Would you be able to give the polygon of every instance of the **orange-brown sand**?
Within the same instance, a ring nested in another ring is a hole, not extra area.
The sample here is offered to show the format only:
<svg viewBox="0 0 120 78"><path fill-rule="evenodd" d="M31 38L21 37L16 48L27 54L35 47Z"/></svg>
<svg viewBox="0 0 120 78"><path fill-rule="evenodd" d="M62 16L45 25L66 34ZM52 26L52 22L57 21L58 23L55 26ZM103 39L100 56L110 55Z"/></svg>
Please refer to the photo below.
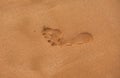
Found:
<svg viewBox="0 0 120 78"><path fill-rule="evenodd" d="M0 0L0 78L120 78L120 0Z"/></svg>

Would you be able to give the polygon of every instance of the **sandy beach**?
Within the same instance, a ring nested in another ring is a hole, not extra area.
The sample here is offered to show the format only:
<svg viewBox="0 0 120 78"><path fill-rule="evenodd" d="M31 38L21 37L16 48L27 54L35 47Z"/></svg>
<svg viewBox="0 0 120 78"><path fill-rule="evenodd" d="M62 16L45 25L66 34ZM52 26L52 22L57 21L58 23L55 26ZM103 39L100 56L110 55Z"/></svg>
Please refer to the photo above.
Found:
<svg viewBox="0 0 120 78"><path fill-rule="evenodd" d="M0 78L120 78L120 0L0 0Z"/></svg>

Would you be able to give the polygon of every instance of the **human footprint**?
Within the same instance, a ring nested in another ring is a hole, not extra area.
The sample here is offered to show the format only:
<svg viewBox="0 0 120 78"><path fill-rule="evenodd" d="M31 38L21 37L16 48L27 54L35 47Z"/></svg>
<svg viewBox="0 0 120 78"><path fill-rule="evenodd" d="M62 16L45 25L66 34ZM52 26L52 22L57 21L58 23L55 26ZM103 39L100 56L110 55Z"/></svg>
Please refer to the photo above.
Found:
<svg viewBox="0 0 120 78"><path fill-rule="evenodd" d="M79 45L82 44L87 43L93 40L93 37L91 33L85 32L80 33L74 37L71 38L66 40L67 39L64 39L62 35L62 31L59 29L55 29L47 27L43 27L42 34L44 37L44 38L48 39L47 40L49 44L50 42L51 46L55 46L59 45L60 46L65 46L63 45L68 46L77 45L75 44Z"/></svg>

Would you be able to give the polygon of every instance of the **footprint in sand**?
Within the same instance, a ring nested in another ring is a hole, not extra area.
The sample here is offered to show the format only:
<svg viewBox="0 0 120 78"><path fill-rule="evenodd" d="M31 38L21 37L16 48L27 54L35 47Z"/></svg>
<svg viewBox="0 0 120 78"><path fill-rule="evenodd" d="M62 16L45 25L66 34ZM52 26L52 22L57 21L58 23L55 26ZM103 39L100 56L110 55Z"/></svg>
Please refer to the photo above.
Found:
<svg viewBox="0 0 120 78"><path fill-rule="evenodd" d="M47 27L44 26L42 31L42 35L43 35L46 40L47 38L48 43L50 43L52 47L53 46L58 46L56 45L63 46L61 45L71 46L77 44L77 45L87 43L93 40L93 37L91 33L85 32L80 33L74 37L73 37L70 39L65 40L62 35L62 31L59 29L55 29Z"/></svg>

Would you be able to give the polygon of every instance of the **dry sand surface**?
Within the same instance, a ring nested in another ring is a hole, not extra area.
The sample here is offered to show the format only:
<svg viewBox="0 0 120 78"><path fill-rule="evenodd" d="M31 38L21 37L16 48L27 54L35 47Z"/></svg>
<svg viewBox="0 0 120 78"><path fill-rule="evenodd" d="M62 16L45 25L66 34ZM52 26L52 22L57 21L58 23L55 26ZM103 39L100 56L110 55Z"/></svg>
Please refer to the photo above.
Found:
<svg viewBox="0 0 120 78"><path fill-rule="evenodd" d="M120 78L120 0L0 0L0 78Z"/></svg>

